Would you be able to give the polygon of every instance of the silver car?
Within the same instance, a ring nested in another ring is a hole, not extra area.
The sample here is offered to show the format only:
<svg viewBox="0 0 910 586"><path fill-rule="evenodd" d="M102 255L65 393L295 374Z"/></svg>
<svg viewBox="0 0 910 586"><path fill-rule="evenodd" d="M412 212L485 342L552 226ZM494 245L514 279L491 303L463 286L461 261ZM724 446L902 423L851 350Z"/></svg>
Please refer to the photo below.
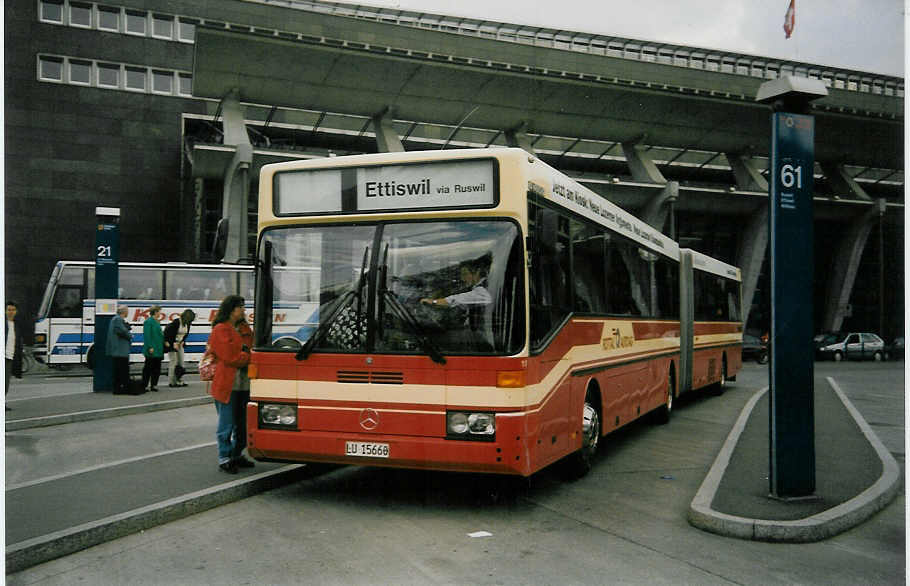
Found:
<svg viewBox="0 0 910 586"><path fill-rule="evenodd" d="M841 361L845 359L857 360L870 359L881 362L885 356L885 342L876 334L862 332L864 333L847 333L839 337L837 341L820 348L819 352L822 357L829 357L836 361Z"/></svg>

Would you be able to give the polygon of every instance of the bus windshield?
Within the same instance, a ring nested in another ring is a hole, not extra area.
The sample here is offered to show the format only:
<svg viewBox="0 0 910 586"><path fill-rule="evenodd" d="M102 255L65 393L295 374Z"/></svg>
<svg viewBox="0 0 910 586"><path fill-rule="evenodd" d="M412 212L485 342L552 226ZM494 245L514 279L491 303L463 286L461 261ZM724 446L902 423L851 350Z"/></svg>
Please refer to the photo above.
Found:
<svg viewBox="0 0 910 586"><path fill-rule="evenodd" d="M311 352L425 354L438 358L440 354L515 354L524 347L524 291L521 277L524 257L518 225L508 220L466 220L282 227L263 232L260 244L260 276L257 303L270 304L278 316L293 314L304 326L293 333L274 334L269 324L257 324L257 346L301 352L303 358Z"/></svg>

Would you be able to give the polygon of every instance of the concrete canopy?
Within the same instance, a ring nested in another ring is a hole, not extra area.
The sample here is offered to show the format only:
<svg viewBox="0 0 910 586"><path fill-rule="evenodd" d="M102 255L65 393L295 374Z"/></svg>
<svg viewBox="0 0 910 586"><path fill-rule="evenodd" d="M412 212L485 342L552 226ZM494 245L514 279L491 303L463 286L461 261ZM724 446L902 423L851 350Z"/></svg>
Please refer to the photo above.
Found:
<svg viewBox="0 0 910 586"><path fill-rule="evenodd" d="M195 47L193 95L219 99L235 88L243 102L372 116L387 109L394 118L504 130L522 128L525 132L617 141L641 141L651 145L720 152L769 151L769 108L758 103L666 90L658 84L628 84L545 75L493 68L489 63L457 63L410 55L316 43L252 33L199 27ZM901 123L887 120L854 119L849 116L818 113L816 158L842 160L855 164L901 168ZM882 161L881 153L895 153L895 162ZM858 147L857 138L861 136L864 144Z"/></svg>

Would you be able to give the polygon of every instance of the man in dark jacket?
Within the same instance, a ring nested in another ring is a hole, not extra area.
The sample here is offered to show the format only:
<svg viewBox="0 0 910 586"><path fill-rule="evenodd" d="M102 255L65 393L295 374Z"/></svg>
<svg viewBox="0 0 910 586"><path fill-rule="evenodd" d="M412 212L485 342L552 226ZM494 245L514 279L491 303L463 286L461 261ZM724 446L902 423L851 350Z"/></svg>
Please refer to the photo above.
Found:
<svg viewBox="0 0 910 586"><path fill-rule="evenodd" d="M130 327L126 320L129 309L126 305L117 308L117 314L110 322L107 336L106 351L108 355L112 357L113 365L113 372L114 394L125 394L129 392L129 362L131 347L131 340Z"/></svg>
<svg viewBox="0 0 910 586"><path fill-rule="evenodd" d="M18 309L17 304L13 301L6 301L5 353L6 357L5 380L5 394L8 394L9 390L11 376L22 379L23 341L20 328L18 323L15 319ZM11 410L8 405L5 410Z"/></svg>

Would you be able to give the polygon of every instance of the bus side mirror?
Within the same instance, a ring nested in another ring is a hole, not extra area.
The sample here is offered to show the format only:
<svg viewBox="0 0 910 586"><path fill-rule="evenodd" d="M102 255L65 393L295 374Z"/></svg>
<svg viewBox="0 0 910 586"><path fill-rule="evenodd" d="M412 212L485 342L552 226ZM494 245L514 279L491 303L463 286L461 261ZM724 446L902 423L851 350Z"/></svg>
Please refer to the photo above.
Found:
<svg viewBox="0 0 910 586"><path fill-rule="evenodd" d="M214 239L213 248L213 254L215 262L221 262L225 256L229 229L229 218L222 218L218 222Z"/></svg>

